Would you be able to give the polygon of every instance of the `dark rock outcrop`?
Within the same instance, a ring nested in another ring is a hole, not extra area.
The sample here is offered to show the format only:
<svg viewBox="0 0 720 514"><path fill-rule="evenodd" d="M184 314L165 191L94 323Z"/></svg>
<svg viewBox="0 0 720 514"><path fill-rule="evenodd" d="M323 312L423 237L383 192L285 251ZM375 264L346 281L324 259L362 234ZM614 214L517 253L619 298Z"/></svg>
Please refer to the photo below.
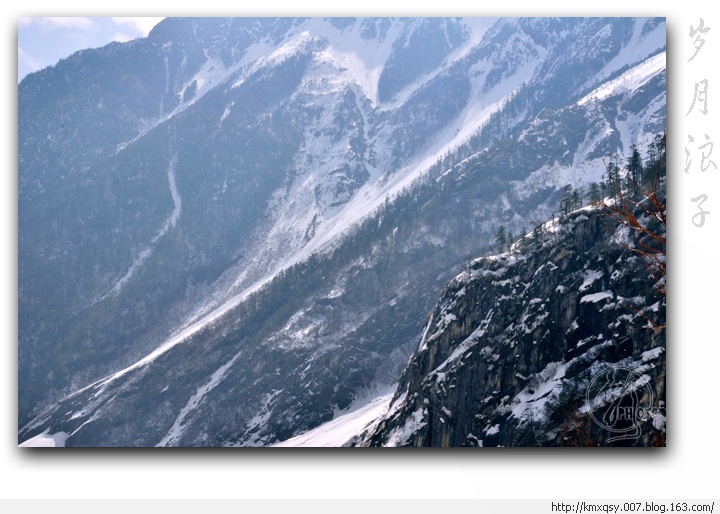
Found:
<svg viewBox="0 0 720 514"><path fill-rule="evenodd" d="M589 446L622 445L645 446L664 445L665 410L665 297L657 292L651 273L638 255L632 251L639 242L627 229L616 225L597 207L588 207L545 225L545 233L538 239L526 238L514 246L514 252L476 260L448 284L428 322L419 347L407 366L388 413L373 431L357 438L354 444L378 446Z"/></svg>

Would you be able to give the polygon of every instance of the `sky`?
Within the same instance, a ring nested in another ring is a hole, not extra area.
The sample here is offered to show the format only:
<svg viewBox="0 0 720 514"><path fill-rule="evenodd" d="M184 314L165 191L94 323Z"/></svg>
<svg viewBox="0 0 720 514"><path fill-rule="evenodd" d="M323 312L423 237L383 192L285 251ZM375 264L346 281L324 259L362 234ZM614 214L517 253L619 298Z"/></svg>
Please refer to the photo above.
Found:
<svg viewBox="0 0 720 514"><path fill-rule="evenodd" d="M124 42L141 37L145 37L156 24L164 18L158 17L19 17L18 22L18 83L28 74L51 65L81 49L101 47L113 41Z"/></svg>

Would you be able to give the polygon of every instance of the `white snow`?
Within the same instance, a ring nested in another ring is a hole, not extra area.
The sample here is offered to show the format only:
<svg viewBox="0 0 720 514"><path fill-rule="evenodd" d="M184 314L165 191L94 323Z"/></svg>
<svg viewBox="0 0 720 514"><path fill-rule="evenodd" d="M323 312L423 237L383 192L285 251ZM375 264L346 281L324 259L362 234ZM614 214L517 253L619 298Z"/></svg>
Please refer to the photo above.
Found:
<svg viewBox="0 0 720 514"><path fill-rule="evenodd" d="M265 436L259 436L257 429L263 427L272 414L272 408L277 397L281 394L283 390L273 390L263 395L260 407L254 416L246 424L246 428L250 430L252 434L252 438L243 445L249 446L265 446Z"/></svg>
<svg viewBox="0 0 720 514"><path fill-rule="evenodd" d="M384 396L380 396L363 406L340 416L310 431L272 446L276 447L341 447L352 438L360 434L367 428L377 422L386 414L394 393L391 392Z"/></svg>
<svg viewBox="0 0 720 514"><path fill-rule="evenodd" d="M608 387L604 389L593 398L590 403L584 404L579 410L580 413L586 413L597 409L609 404L614 400L632 392L641 389L651 382L651 378L647 375L643 374L635 380L629 380L628 383L618 385L617 387Z"/></svg>
<svg viewBox="0 0 720 514"><path fill-rule="evenodd" d="M407 400L407 396L409 392L409 385L404 392L398 397L396 401L390 403L388 411L385 415L383 419L391 419L401 408L405 406Z"/></svg>
<svg viewBox="0 0 720 514"><path fill-rule="evenodd" d="M642 152L649 142L643 124L650 115L662 109L666 104L665 94L660 94L639 114L630 114L618 112L614 120L614 129L606 120L585 135L583 140L574 152L572 165L561 165L557 162L545 165L531 172L526 179L514 183L515 192L520 198L524 198L544 187L554 186L558 189L565 185L569 184L576 188L585 187L593 182L598 182L604 177L606 170L605 164L601 158L588 159L588 156L594 151L595 147L617 131L620 138L621 152L627 152L634 142ZM643 61L610 82L604 83L579 101L578 105L597 110L596 102L617 94L631 94L652 78L665 70L665 51ZM628 49L622 56L623 61L632 60L635 53L634 49Z"/></svg>
<svg viewBox="0 0 720 514"><path fill-rule="evenodd" d="M434 370L429 376L435 375L439 373L447 366L462 356L479 342L484 335L490 322L492 319L494 311L490 309L478 327L464 340L456 347L449 357Z"/></svg>
<svg viewBox="0 0 720 514"><path fill-rule="evenodd" d="M499 432L499 424L496 424L486 430L485 429L485 434L488 436L496 434Z"/></svg>
<svg viewBox="0 0 720 514"><path fill-rule="evenodd" d="M663 347L657 347L650 350L643 352L641 356L642 362L647 362L656 359L665 351Z"/></svg>
<svg viewBox="0 0 720 514"><path fill-rule="evenodd" d="M354 226L383 205L387 198L392 198L424 174L437 160L472 136L521 84L530 79L541 58L526 62L514 75L506 78L489 91L482 93L480 85L476 85L473 93L475 97L460 115L457 124L461 130L455 130L455 124L439 135L435 144L427 145L425 152L408 163L403 169L395 171L389 179L375 178L367 183L346 203L334 212L327 212L319 225L314 228L314 236L305 244L303 237L313 217L313 210L307 208L307 201L294 201L290 198L283 198L284 205L289 206L282 223L277 223L258 248L253 262L256 272L265 269L259 277L247 282L253 275L250 268L244 264L228 294L219 294L217 303L209 302L189 318L180 332L128 370L147 363L199 329L224 315L283 270L306 259L313 254L327 250ZM241 67L253 63L250 69L257 70L270 59L283 59L302 48L310 39L308 27L302 26L298 31L297 37L283 47L274 49L266 59L268 47L260 45L248 51L238 65L226 70L216 63L207 62L195 78L202 78L202 85L198 87L195 99ZM342 43L337 43L337 49L325 55L329 58L341 59L345 66L353 67L354 73L362 75L357 60L346 52ZM144 251L124 277L119 280L113 290L119 290L135 271L150 255ZM313 151L316 156L327 156L327 149L321 146ZM477 41L485 26L480 22L474 33ZM298 222L297 213L305 212L306 221ZM314 193L314 185L308 184L306 191ZM365 70L374 69L366 60ZM301 197L307 196L303 190L298 190ZM461 58L467 48L456 55ZM277 252L278 247L284 248L285 252ZM317 168L308 165L309 172ZM309 176L299 175L305 181ZM366 82L363 87L372 89ZM176 108L186 108L189 104Z"/></svg>
<svg viewBox="0 0 720 514"><path fill-rule="evenodd" d="M586 290L598 279L602 277L604 273L600 271L594 270L588 270L584 272L584 280L580 287L579 286L579 291L582 292Z"/></svg>
<svg viewBox="0 0 720 514"><path fill-rule="evenodd" d="M278 204L284 208L276 214L278 221L262 241L253 264L260 263L266 270L262 277L245 286L250 270L245 264L238 272L238 276L231 289L239 292L233 296L225 296L222 304L208 304L190 318L190 323L203 324L203 318L210 320L217 319L247 297L251 290L256 290L280 272L296 263L303 261L313 254L329 250L356 225L383 205L387 198L391 199L415 181L423 176L438 159L464 142L484 124L492 113L499 109L516 88L531 77L540 59L526 63L515 75L507 78L489 91L481 94L478 85L476 101L470 101L458 121L463 128L457 132L451 126L439 135L436 143L427 146L425 152L411 161L403 168L394 172L388 179L387 175L374 177L357 191L353 197L339 208L324 213L319 224L313 227L313 237L306 243L304 235L314 216L313 208L307 208L315 202L314 176L300 174L298 178L306 182L295 185L292 194L278 196ZM329 153L327 147L320 146L311 152L327 161ZM317 171L317 162L304 168L309 173ZM268 260L276 264L268 266ZM324 164L328 169L332 163ZM312 198L311 202L301 198ZM284 252L278 252L278 248L283 248Z"/></svg>
<svg viewBox="0 0 720 514"><path fill-rule="evenodd" d="M213 58L208 58L197 73L185 83L179 94L180 98L182 99L187 88L195 83L197 88L194 95L186 101L183 101L169 113L154 120L146 122L135 137L117 146L116 153L123 150L137 141L155 128L184 111L213 89L224 82L245 65L247 64L247 60L243 59L226 69L221 60ZM163 101L161 100L160 108L163 109Z"/></svg>
<svg viewBox="0 0 720 514"><path fill-rule="evenodd" d="M578 105L582 106L593 100L601 101L611 96L639 89L644 84L652 78L666 69L666 53L662 52L647 59L640 64L632 68L613 80L602 85L587 95L578 102Z"/></svg>
<svg viewBox="0 0 720 514"><path fill-rule="evenodd" d="M427 408L420 408L413 412L412 414L401 427L397 427L389 434L386 446L389 447L394 447L401 446L407 443L412 435L427 424L424 420L428 413Z"/></svg>
<svg viewBox="0 0 720 514"><path fill-rule="evenodd" d="M182 208L182 200L177 190L175 178L175 173L176 155L171 160L168 167L167 172L169 187L174 206L173 210L159 231L153 238L149 246L143 249L127 271L113 286L111 290L93 303L97 303L111 294L117 295L123 287L143 264L152 254L157 243L171 228L175 226L180 216Z"/></svg>
<svg viewBox="0 0 720 514"><path fill-rule="evenodd" d="M572 364L580 360L595 359L599 351L614 344L610 341L605 341L596 345L585 353L566 362L551 362L541 371L533 375L524 389L512 399L512 415L519 419L543 420L546 414L545 409L547 401L559 394L562 389L566 371Z"/></svg>
<svg viewBox="0 0 720 514"><path fill-rule="evenodd" d="M580 303L595 303L604 299L611 298L615 297L613 292L609 291L601 292L583 296L580 300Z"/></svg>
<svg viewBox="0 0 720 514"><path fill-rule="evenodd" d="M35 436L19 444L18 447L64 447L68 435L64 432L59 432L52 434L49 433L49 428L42 433Z"/></svg>
<svg viewBox="0 0 720 514"><path fill-rule="evenodd" d="M365 95L374 107L378 104L378 83L384 66L400 28L398 24L394 23L387 37L381 42L363 39L359 34L360 30L359 24L355 24L350 30L341 31L320 20L311 20L307 23L317 27L316 31L329 36L331 43L318 57L348 71L353 81L359 85Z"/></svg>
<svg viewBox="0 0 720 514"><path fill-rule="evenodd" d="M567 369L568 363L551 362L540 372L534 375L531 382L513 399L512 413L515 418L530 417L533 419L541 419L544 414L544 408L547 401L553 393L557 392Z"/></svg>
<svg viewBox="0 0 720 514"><path fill-rule="evenodd" d="M310 43L316 39L309 31L304 31L299 34L295 35L284 44L276 48L268 47L267 43L263 42L259 44L253 45L238 64L232 67L233 72L238 70L246 66L242 73L241 77L232 84L231 88L236 88L242 86L250 76L263 69L280 64L300 52L306 49ZM230 74L226 74L224 79L228 78ZM252 64L248 63L252 60Z"/></svg>
<svg viewBox="0 0 720 514"><path fill-rule="evenodd" d="M662 414L660 410L652 409L650 411L650 416L652 420L653 427L658 430L665 432L666 428L666 416ZM661 404L664 402L660 402Z"/></svg>
<svg viewBox="0 0 720 514"><path fill-rule="evenodd" d="M239 352L231 359L212 374L209 381L197 389L196 393L194 394L180 412L173 425L169 431L157 445L158 447L171 446L177 442L181 437L185 429L185 421L188 415L195 410L202 402L205 396L219 384L226 375L230 368L243 352Z"/></svg>
<svg viewBox="0 0 720 514"><path fill-rule="evenodd" d="M457 318L454 314L450 313L444 313L438 321L436 331L429 337L428 342L436 339L441 336L452 322L457 320Z"/></svg>
<svg viewBox="0 0 720 514"><path fill-rule="evenodd" d="M496 21L496 18L476 18L468 22L467 26L471 32L470 37L462 44L447 56L443 65L437 67L429 73L420 77L397 93L391 100L379 106L381 110L390 110L395 109L403 104L425 85L438 76L449 67L465 58L480 42L487 29ZM524 68L514 74L512 78L523 76L528 71ZM473 73L480 76L483 72L483 69L475 69ZM474 95L477 96L478 92L475 91Z"/></svg>
<svg viewBox="0 0 720 514"><path fill-rule="evenodd" d="M619 53L605 65L601 71L592 79L587 82L587 87L604 81L615 72L627 66L631 66L644 60L646 56L660 50L666 46L666 24L662 23L655 27L653 30L642 36L642 30L647 18L637 18L635 21L634 31L630 39Z"/></svg>
<svg viewBox="0 0 720 514"><path fill-rule="evenodd" d="M621 224L616 229L611 238L617 243L628 248L634 248L634 242L631 236L632 232L629 226Z"/></svg>
<svg viewBox="0 0 720 514"><path fill-rule="evenodd" d="M420 342L420 346L418 350L419 351L421 351L427 347L427 336L433 322L433 317L432 314L423 332Z"/></svg>

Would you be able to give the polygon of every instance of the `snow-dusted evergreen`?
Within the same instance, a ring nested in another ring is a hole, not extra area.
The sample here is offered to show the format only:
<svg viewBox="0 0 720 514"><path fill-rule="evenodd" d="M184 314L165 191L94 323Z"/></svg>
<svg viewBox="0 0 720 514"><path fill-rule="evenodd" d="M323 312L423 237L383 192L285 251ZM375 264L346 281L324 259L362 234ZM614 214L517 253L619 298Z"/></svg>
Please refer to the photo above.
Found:
<svg viewBox="0 0 720 514"><path fill-rule="evenodd" d="M665 124L665 24L663 19L384 19L181 19L163 20L146 38L78 53L21 81L18 94L19 300L19 439L62 433L66 445L268 445L297 436L353 409L361 398L393 385L417 344L418 327L441 287L467 259L489 248L501 223L516 233L554 215L562 186L584 187L604 174L603 159L614 153L627 154L633 142L643 151Z"/></svg>

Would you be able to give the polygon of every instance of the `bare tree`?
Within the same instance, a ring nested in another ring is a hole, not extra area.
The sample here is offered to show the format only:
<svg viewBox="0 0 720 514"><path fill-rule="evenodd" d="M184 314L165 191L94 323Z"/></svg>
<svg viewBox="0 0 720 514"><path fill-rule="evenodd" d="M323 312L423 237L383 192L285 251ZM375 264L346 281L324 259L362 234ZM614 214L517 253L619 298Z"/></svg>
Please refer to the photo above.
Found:
<svg viewBox="0 0 720 514"><path fill-rule="evenodd" d="M629 189L623 190L613 164L608 165L608 175L615 199L602 204L603 211L608 218L635 233L638 243L635 247L621 241L620 244L640 257L655 281L655 289L666 298L666 208L662 185L664 181L663 174L664 146L661 157L656 159L656 171L646 185L640 186L632 177L628 177ZM654 323L644 313L638 312L647 319L653 329L660 330L667 326Z"/></svg>

